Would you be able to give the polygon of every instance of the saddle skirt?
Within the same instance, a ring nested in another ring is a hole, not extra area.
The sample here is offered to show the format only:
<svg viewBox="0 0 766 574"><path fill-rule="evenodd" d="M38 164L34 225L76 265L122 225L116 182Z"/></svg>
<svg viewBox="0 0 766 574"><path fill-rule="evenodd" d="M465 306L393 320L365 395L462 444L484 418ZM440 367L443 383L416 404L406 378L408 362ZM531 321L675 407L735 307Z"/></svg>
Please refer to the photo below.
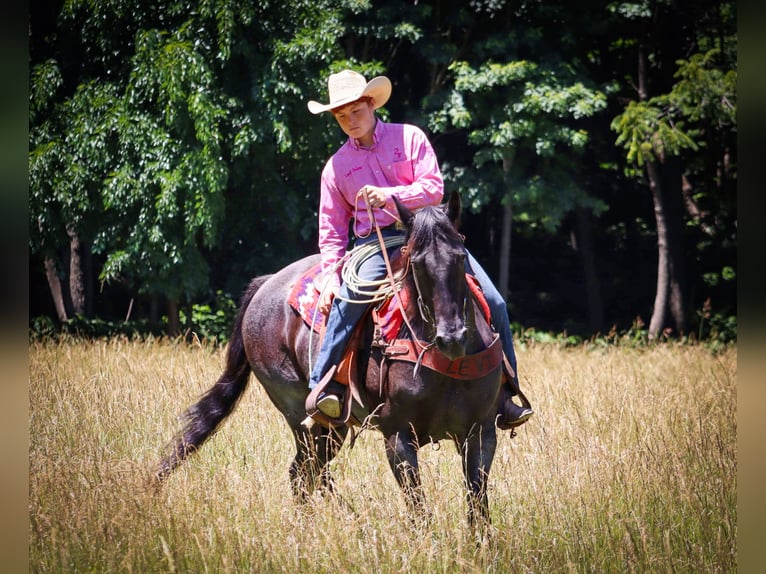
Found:
<svg viewBox="0 0 766 574"><path fill-rule="evenodd" d="M309 327L313 327L314 331L318 332L322 332L327 317L317 310L317 306L320 294L319 279L321 272L321 264L316 264L301 275L296 281L292 287L288 296L288 303L292 308L303 320Z"/></svg>

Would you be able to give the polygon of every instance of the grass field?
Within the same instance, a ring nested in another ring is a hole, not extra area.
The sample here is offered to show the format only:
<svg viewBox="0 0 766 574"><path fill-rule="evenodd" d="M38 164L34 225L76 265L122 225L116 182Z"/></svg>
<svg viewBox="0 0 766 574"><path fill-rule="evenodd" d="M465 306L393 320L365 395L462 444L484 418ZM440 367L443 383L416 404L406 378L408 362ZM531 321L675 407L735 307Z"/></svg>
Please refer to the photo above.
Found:
<svg viewBox="0 0 766 574"><path fill-rule="evenodd" d="M518 349L523 388L538 413L512 438L503 432L490 477L491 540L477 548L467 529L459 459L452 445L426 446L421 451L422 476L434 519L428 529L414 530L406 518L404 502L385 460L381 436L373 431L363 433L351 451L345 445L332 468L343 501L317 495L304 508L293 504L286 473L294 448L285 424L254 378L240 405L218 434L156 491L146 486L146 476L178 426L181 412L215 381L223 365L223 350L168 341L77 341L30 343L30 445L29 456L30 572L51 573L257 572L374 573L737 572L736 346L715 355L701 346L662 345L649 348L562 349L554 345L536 345Z"/></svg>

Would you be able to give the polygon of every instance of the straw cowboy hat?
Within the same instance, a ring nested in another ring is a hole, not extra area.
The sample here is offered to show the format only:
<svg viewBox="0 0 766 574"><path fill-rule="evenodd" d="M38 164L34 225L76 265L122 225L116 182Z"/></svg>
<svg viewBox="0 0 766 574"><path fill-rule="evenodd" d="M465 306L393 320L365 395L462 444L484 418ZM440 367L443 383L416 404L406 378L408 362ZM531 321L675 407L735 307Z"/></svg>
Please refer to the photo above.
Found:
<svg viewBox="0 0 766 574"><path fill-rule="evenodd" d="M367 82L362 75L351 70L345 70L335 74L331 74L328 80L328 90L330 101L327 105L312 100L308 102L308 108L311 113L317 114L340 107L366 96L373 98L374 102L374 109L382 107L390 97L392 88L390 80L384 76L378 76Z"/></svg>

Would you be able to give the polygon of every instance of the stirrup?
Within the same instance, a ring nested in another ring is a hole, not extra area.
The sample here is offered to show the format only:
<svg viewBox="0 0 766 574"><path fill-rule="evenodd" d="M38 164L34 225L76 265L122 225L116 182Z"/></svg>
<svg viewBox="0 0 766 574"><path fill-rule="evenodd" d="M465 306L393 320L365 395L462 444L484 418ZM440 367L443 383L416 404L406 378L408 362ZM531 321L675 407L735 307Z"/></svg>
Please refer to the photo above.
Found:
<svg viewBox="0 0 766 574"><path fill-rule="evenodd" d="M518 396L522 403L523 407L531 410L532 408L530 402L521 390L519 385L518 378L515 371L511 366L507 356L503 352L503 360L502 364L503 368L503 373L505 380L503 381L508 387L511 392L511 396Z"/></svg>
<svg viewBox="0 0 766 574"><path fill-rule="evenodd" d="M496 419L497 427L503 430L512 429L521 425L528 421L534 413L531 404L520 388L516 374L505 354L503 356L503 369L504 379L503 386L508 388L501 391L504 395L501 402ZM512 400L513 396L518 396L523 406L520 406Z"/></svg>
<svg viewBox="0 0 766 574"><path fill-rule="evenodd" d="M344 397L334 397L337 401L342 401L342 405L337 416L330 416L318 407L323 398L329 401L333 399L328 399L329 395L323 397L326 387L332 382L338 366L334 365L329 370L322 378L313 390L308 395L305 402L305 407L308 418L303 422L304 426L308 426L312 420L327 428L340 427L349 423L353 425L357 425L362 424L351 414L352 399L349 387L344 384Z"/></svg>
<svg viewBox="0 0 766 574"><path fill-rule="evenodd" d="M514 429L522 425L528 421L534 413L533 409L526 407L522 407L516 404L508 397L499 411L496 417L496 424L499 429L504 430ZM513 406L509 408L509 404Z"/></svg>

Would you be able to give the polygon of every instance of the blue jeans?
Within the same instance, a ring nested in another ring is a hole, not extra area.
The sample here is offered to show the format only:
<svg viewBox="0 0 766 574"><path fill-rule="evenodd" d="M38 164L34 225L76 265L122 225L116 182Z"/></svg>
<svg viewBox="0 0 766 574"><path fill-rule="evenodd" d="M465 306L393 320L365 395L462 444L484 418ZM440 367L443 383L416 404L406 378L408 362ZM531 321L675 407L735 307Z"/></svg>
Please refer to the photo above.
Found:
<svg viewBox="0 0 766 574"><path fill-rule="evenodd" d="M501 294L482 267L466 249L467 258L466 265L466 271L472 274L477 278L489 307L492 324L499 335L504 352L518 380L517 361L513 344L513 338L506 304Z"/></svg>
<svg viewBox="0 0 766 574"><path fill-rule="evenodd" d="M360 296L347 288L344 283L340 288L340 296L333 299L321 346L313 365L308 387L313 389L329 369L334 365L338 365L342 359L349 341L357 324L368 309L369 304L351 303L343 299L359 300ZM504 351L513 369L517 370L516 361L506 304L499 292L487 274L467 250L466 271L476 276L483 291L490 309L491 318L494 328L498 331ZM381 251L366 260L357 271L360 278L374 281L386 276L385 260ZM368 237L357 241L356 246L377 240L377 234L372 234ZM383 237L399 235L401 231L391 228L383 230ZM397 246L388 249L389 256L401 247Z"/></svg>

